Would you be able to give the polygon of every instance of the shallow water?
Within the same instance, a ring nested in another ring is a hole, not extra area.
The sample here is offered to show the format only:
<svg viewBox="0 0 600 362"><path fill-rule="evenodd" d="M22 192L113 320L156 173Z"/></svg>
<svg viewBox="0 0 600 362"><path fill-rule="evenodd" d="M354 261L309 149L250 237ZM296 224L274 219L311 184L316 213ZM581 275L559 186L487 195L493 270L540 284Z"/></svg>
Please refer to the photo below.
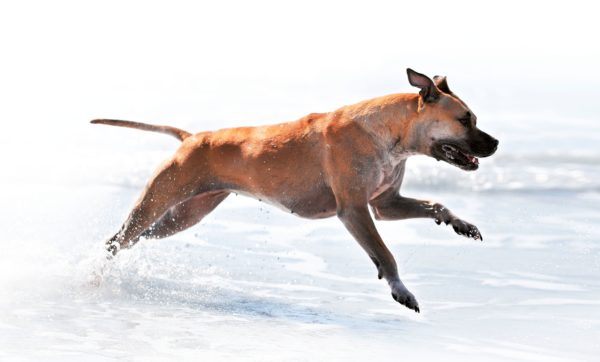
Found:
<svg viewBox="0 0 600 362"><path fill-rule="evenodd" d="M394 303L384 282L378 280L371 262L335 218L315 221L300 219L257 201L233 195L195 228L162 241L145 241L107 265L102 256L102 240L119 226L154 166L174 149L176 142L141 133L133 144L102 152L98 151L115 140L93 140L112 131L119 141L134 135L117 129L79 130L82 139L59 149L71 162L53 167L57 179L20 181L16 173L0 194L1 214L5 230L0 257L0 360L111 360L115 359L152 360L242 359L247 360L325 360L410 357L452 360L521 360L532 361L593 360L599 352L600 308L600 230L599 226L600 155L596 147L599 126L583 134L572 132L578 142L553 142L554 131L548 127L546 133L523 146L522 135L543 125L562 123L530 118L527 129L509 129L493 119L488 122L503 143L496 157L482 161L479 172L467 173L420 156L409 161L404 194L438 200L465 219L476 223L484 235L484 243L458 237L451 229L426 220L376 223L396 257L404 280L420 302L422 313L418 315ZM70 170L68 181L60 175L61 170ZM77 146L76 155L67 151Z"/></svg>

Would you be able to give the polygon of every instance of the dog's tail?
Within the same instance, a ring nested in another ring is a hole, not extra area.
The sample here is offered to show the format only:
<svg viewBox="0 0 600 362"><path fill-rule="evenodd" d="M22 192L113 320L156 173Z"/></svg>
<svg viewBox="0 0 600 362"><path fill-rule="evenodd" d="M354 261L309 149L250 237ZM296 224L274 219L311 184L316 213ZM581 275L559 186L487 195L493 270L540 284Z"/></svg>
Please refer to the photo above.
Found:
<svg viewBox="0 0 600 362"><path fill-rule="evenodd" d="M102 124L114 126L125 127L137 129L154 132L163 133L170 135L182 141L191 136L191 133L174 127L169 126L157 125L153 125L137 122L121 120L105 119L96 119L91 121L92 124Z"/></svg>

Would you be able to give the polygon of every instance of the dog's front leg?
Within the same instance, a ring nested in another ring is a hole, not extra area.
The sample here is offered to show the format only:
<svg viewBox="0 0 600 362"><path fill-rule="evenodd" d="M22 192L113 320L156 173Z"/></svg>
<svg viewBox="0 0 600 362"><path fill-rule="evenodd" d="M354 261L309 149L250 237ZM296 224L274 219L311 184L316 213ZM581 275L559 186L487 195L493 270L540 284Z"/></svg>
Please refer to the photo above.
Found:
<svg viewBox="0 0 600 362"><path fill-rule="evenodd" d="M441 204L428 201L403 197L396 193L370 201L376 219L381 220L398 220L416 218L432 218L439 226L442 222L448 225L449 223L457 234L472 238L476 240L483 240L480 232L476 226L461 219L456 216L447 208Z"/></svg>
<svg viewBox="0 0 600 362"><path fill-rule="evenodd" d="M393 256L384 243L377 231L366 204L360 206L346 206L338 208L338 216L348 230L361 246L367 253L378 269L378 278L385 278L391 288L392 296L396 301L419 313L419 306L414 296L404 285L399 277L396 263Z"/></svg>

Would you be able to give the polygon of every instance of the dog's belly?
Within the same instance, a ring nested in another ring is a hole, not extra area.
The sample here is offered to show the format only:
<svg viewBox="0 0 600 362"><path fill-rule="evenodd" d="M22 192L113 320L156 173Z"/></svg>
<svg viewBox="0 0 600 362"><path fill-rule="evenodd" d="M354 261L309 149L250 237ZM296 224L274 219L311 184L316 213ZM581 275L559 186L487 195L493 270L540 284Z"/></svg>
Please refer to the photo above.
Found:
<svg viewBox="0 0 600 362"><path fill-rule="evenodd" d="M312 219L327 218L335 215L337 206L334 195L329 187L322 185L323 186L300 190L295 190L291 189L284 193L274 194L266 192L254 192L241 187L234 187L232 191L254 198L260 201L265 202L300 217Z"/></svg>
<svg viewBox="0 0 600 362"><path fill-rule="evenodd" d="M313 219L330 217L336 214L336 202L333 192L328 188L325 188L313 191L303 195L295 195L289 196L283 199L275 200L276 203L286 210L301 217Z"/></svg>

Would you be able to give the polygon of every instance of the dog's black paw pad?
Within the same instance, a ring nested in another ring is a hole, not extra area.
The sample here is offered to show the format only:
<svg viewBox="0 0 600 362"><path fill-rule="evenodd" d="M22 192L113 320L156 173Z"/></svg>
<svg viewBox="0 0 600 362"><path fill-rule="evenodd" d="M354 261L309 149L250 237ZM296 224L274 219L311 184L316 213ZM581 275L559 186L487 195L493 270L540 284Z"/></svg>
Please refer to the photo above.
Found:
<svg viewBox="0 0 600 362"><path fill-rule="evenodd" d="M469 223L460 219L456 219L452 221L452 226L454 230L457 234L471 238L475 240L483 240L480 232L476 226Z"/></svg>
<svg viewBox="0 0 600 362"><path fill-rule="evenodd" d="M399 294L392 292L392 296L394 300L410 309L416 311L414 312L420 313L420 310L417 302L416 299L410 292L406 291L407 292Z"/></svg>
<svg viewBox="0 0 600 362"><path fill-rule="evenodd" d="M120 245L118 243L112 242L114 243L107 243L107 246L105 250L106 250L108 254L107 258L110 259L117 254L120 249Z"/></svg>

